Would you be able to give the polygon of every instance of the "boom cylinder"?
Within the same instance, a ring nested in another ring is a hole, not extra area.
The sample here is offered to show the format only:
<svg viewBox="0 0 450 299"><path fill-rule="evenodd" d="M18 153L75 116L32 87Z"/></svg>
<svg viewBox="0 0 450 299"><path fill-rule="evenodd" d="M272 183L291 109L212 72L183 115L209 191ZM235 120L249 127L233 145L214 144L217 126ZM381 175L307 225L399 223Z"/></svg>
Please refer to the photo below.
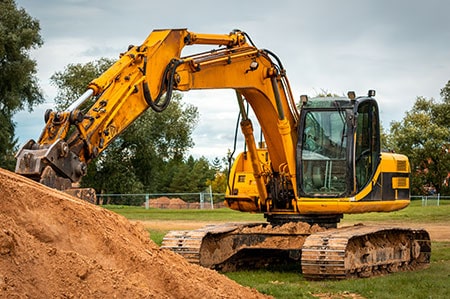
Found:
<svg viewBox="0 0 450 299"><path fill-rule="evenodd" d="M89 88L74 102L67 108L67 111L71 112L78 108L80 106L88 99L94 94L94 90Z"/></svg>
<svg viewBox="0 0 450 299"><path fill-rule="evenodd" d="M255 179L256 184L259 195L259 198L261 205L265 205L265 202L267 198L267 192L264 181L262 175L262 171L257 152L256 144L254 138L253 131L253 127L250 119L246 119L241 122L241 129L245 138L246 144L247 144L251 162L253 170L253 175Z"/></svg>
<svg viewBox="0 0 450 299"><path fill-rule="evenodd" d="M252 164L253 173L256 183L257 188L259 195L259 199L262 205L265 205L265 201L267 197L267 192L264 181L261 175L262 171L261 166L259 162L255 140L254 141L253 127L251 121L248 117L247 113L244 107L243 98L240 92L236 91L236 95L241 114L242 116L241 127L246 143Z"/></svg>
<svg viewBox="0 0 450 299"><path fill-rule="evenodd" d="M187 45L197 44L212 45L221 45L230 46L241 45L245 43L245 37L240 31L236 31L229 34L230 35L216 34L204 34L194 33L190 32L185 40Z"/></svg>

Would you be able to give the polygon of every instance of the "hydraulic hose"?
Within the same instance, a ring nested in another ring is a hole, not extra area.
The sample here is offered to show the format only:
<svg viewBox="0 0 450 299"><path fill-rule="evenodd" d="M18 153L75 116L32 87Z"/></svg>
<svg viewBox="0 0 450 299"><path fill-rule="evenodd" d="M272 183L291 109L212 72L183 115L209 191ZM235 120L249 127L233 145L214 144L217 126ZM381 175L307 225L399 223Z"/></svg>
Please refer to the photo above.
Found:
<svg viewBox="0 0 450 299"><path fill-rule="evenodd" d="M239 127L239 123L241 122L241 113L238 113L238 115L235 128L234 140L233 147L233 151L229 154L228 159L228 165L229 165L227 173L227 184L228 188L232 193L231 185L230 187L229 180L231 169L232 164L233 160L233 157L236 151L237 143L237 139Z"/></svg>
<svg viewBox="0 0 450 299"><path fill-rule="evenodd" d="M172 59L170 63L167 66L163 74L160 90L157 97L153 100L150 93L150 90L146 81L143 82L143 90L144 98L148 105L156 112L162 112L167 108L170 103L175 82L175 76L176 70L179 65L184 62L181 60ZM146 74L146 69L147 61L145 58L144 65L144 77ZM160 103L164 91L165 89L165 95L164 100Z"/></svg>

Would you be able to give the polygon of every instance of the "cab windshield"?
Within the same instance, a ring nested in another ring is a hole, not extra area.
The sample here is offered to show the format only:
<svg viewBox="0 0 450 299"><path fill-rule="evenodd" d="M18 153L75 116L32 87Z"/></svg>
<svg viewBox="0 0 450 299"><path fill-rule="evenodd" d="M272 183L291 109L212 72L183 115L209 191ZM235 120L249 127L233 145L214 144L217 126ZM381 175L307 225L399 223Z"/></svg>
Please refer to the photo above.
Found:
<svg viewBox="0 0 450 299"><path fill-rule="evenodd" d="M305 116L304 131L302 138L301 153L301 180L300 184L302 193L309 194L327 196L337 196L347 192L348 175L346 158L348 155L348 136L345 113L345 110L333 110L331 111L308 111Z"/></svg>

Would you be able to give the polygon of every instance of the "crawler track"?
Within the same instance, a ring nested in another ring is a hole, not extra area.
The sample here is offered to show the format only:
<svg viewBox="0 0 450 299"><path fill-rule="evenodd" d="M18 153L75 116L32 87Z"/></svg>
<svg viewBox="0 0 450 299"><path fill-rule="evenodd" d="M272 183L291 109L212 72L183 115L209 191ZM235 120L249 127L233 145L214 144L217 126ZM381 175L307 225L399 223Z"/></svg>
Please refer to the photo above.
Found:
<svg viewBox="0 0 450 299"><path fill-rule="evenodd" d="M209 225L199 229L182 231L171 231L167 234L165 236L161 247L169 249L172 251L181 255L190 263L199 264L206 267L210 266L211 262L203 261L201 259L201 248L207 235L225 234L236 230L240 226L233 224L226 224L222 225Z"/></svg>
<svg viewBox="0 0 450 299"><path fill-rule="evenodd" d="M282 226L273 227L267 223L253 223L247 224L230 223L226 224L207 226L200 229L188 231L171 231L164 237L162 248L167 248L183 256L190 262L209 268L225 271L233 271L244 268L258 268L281 263L296 265L301 268L304 277L311 280L330 279L343 279L353 277L369 277L392 272L416 270L427 267L430 261L431 245L429 234L424 230L393 227L382 227L358 225L326 230L317 226L313 227L305 223L288 223Z"/></svg>
<svg viewBox="0 0 450 299"><path fill-rule="evenodd" d="M300 251L306 238L311 234L311 226L305 223L292 223L284 226L274 227L267 223L228 223L219 225L207 226L200 229L188 231L171 231L163 239L162 248L167 248L185 257L189 262L198 264L208 268L216 269L222 271L232 271L245 268L260 268L272 264L278 264L287 261L300 264Z"/></svg>
<svg viewBox="0 0 450 299"><path fill-rule="evenodd" d="M402 271L410 271L428 267L430 261L431 245L429 234L424 230L416 230L405 228L367 226L357 225L313 234L307 238L302 249L302 272L304 277L308 279L343 279L353 277L367 277Z"/></svg>

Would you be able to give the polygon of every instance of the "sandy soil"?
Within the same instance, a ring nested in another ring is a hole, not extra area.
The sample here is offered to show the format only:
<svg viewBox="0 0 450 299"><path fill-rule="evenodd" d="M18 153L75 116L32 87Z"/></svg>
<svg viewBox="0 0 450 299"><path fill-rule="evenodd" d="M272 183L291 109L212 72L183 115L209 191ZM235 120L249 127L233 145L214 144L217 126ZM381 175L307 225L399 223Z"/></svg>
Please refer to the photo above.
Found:
<svg viewBox="0 0 450 299"><path fill-rule="evenodd" d="M268 298L253 289L244 287L214 271L187 263L183 258L167 250L161 249L148 238L148 234L141 224L130 222L125 218L102 208L74 198L7 171L0 169L0 298Z"/></svg>

